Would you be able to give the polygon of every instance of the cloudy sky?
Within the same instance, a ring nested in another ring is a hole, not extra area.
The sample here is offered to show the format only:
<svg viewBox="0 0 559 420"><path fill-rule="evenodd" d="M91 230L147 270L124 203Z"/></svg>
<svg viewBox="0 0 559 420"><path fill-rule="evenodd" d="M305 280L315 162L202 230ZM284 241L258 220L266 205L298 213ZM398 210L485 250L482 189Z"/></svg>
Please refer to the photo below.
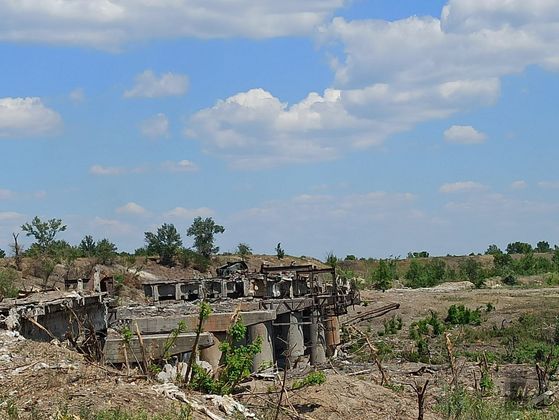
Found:
<svg viewBox="0 0 559 420"><path fill-rule="evenodd" d="M248 242L256 252L271 253L279 241L290 254L323 257L328 253L383 257L422 249L438 255L483 252L491 242L503 246L512 241L559 243L559 186L557 130L559 107L559 0L347 0L30 0L22 1L0 0L0 248L7 249L11 233L33 216L62 218L69 227L63 238L75 244L86 234L110 238L124 251L143 246L144 232L169 221L184 234L194 216L211 216L227 230L218 240L222 250L233 250L238 242Z"/></svg>

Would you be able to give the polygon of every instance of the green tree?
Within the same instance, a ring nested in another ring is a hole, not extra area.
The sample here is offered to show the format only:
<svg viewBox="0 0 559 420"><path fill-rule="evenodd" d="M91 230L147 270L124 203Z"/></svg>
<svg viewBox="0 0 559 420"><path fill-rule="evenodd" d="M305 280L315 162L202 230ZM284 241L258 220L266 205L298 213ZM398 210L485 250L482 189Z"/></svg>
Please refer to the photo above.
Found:
<svg viewBox="0 0 559 420"><path fill-rule="evenodd" d="M446 263L440 259L434 259L423 263L414 259L411 260L408 270L405 275L406 280L406 285L413 288L428 287L432 287L443 282L447 274L447 270Z"/></svg>
<svg viewBox="0 0 559 420"><path fill-rule="evenodd" d="M535 252L542 253L547 253L552 251L552 249L550 245L547 241L539 241L536 246L535 251Z"/></svg>
<svg viewBox="0 0 559 420"><path fill-rule="evenodd" d="M371 273L369 279L371 285L376 289L384 291L392 287L393 271L389 265L386 260L380 259L378 265Z"/></svg>
<svg viewBox="0 0 559 420"><path fill-rule="evenodd" d="M356 260L356 256L352 254L350 254L345 257L346 262L347 261L354 261Z"/></svg>
<svg viewBox="0 0 559 420"><path fill-rule="evenodd" d="M336 268L337 265L339 260L338 259L336 255L331 251L327 254L326 260L326 264L332 268Z"/></svg>
<svg viewBox="0 0 559 420"><path fill-rule="evenodd" d="M0 249L0 258L5 258L6 256L6 254L4 250Z"/></svg>
<svg viewBox="0 0 559 420"><path fill-rule="evenodd" d="M275 249L276 250L276 254L277 258L281 260L282 259L285 257L285 252L283 248L281 247L281 243L278 243Z"/></svg>
<svg viewBox="0 0 559 420"><path fill-rule="evenodd" d="M78 247L81 253L84 257L91 257L95 254L96 250L96 245L94 240L92 236L90 235L86 235L82 240L79 245Z"/></svg>
<svg viewBox="0 0 559 420"><path fill-rule="evenodd" d="M199 216L194 219L192 224L187 231L187 236L191 236L194 237L194 246L198 253L208 259L210 258L212 254L219 252L219 247L214 246L214 235L216 234L225 232L225 228L223 226L216 224L214 220L210 217L203 219Z"/></svg>
<svg viewBox="0 0 559 420"><path fill-rule="evenodd" d="M414 258L428 258L430 254L426 251L422 251L420 252L410 252L408 253L408 257L409 259Z"/></svg>
<svg viewBox="0 0 559 420"><path fill-rule="evenodd" d="M485 253L487 255L495 255L502 254L502 252L497 245L491 243Z"/></svg>
<svg viewBox="0 0 559 420"><path fill-rule="evenodd" d="M494 254L493 256L495 271L496 269L497 274L502 275L504 272L509 270L513 263L513 260L511 255L510 254L506 254L500 253L502 254Z"/></svg>
<svg viewBox="0 0 559 420"><path fill-rule="evenodd" d="M57 234L66 230L67 226L63 224L61 219L52 219L43 222L39 217L35 216L31 222L26 223L21 226L22 230L26 232L26 236L34 236L36 243L33 245L36 245L41 253L46 253L51 251L51 247Z"/></svg>
<svg viewBox="0 0 559 420"><path fill-rule="evenodd" d="M95 248L95 256L99 264L108 265L112 264L117 252L117 248L115 244L110 242L108 239L102 239L96 243Z"/></svg>
<svg viewBox="0 0 559 420"><path fill-rule="evenodd" d="M250 246L248 244L244 243L239 243L237 247L237 252L236 252L244 261L247 256L252 255L252 250Z"/></svg>
<svg viewBox="0 0 559 420"><path fill-rule="evenodd" d="M145 232L145 241L147 244L147 249L148 253L154 253L159 255L161 264L171 266L175 255L182 245L182 241L179 233L173 224L164 223L157 231L157 233Z"/></svg>
<svg viewBox="0 0 559 420"><path fill-rule="evenodd" d="M506 252L509 254L525 254L529 253L533 251L533 249L531 245L527 243L516 241L518 242L510 243L507 245Z"/></svg>
<svg viewBox="0 0 559 420"><path fill-rule="evenodd" d="M482 268L481 263L473 258L468 258L460 264L460 273L462 277L471 282L477 287L475 288L481 288L484 284L484 276Z"/></svg>

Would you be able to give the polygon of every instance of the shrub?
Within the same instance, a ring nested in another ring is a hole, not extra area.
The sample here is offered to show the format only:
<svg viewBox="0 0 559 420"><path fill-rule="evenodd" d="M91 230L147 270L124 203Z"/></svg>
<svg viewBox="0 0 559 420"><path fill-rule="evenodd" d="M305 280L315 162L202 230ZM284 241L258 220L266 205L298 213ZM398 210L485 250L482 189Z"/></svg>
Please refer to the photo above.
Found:
<svg viewBox="0 0 559 420"><path fill-rule="evenodd" d="M308 374L308 375L301 379L293 382L292 389L295 390L314 385L320 385L326 382L326 376L323 372L319 371L315 371Z"/></svg>
<svg viewBox="0 0 559 420"><path fill-rule="evenodd" d="M445 328L444 324L439 318L436 312L431 311L429 316L425 318L418 321L413 322L410 326L410 338L416 340L422 336L427 335L434 336L438 336L444 332Z"/></svg>
<svg viewBox="0 0 559 420"><path fill-rule="evenodd" d="M331 251L327 253L327 254L325 263L332 268L336 268L338 264L339 258Z"/></svg>
<svg viewBox="0 0 559 420"><path fill-rule="evenodd" d="M381 259L378 265L370 274L369 279L369 283L376 289L384 291L391 288L394 275L394 271L386 261Z"/></svg>
<svg viewBox="0 0 559 420"><path fill-rule="evenodd" d="M236 253L244 260L247 256L252 255L252 251L251 247L248 244L244 243L239 243L237 247L237 249Z"/></svg>
<svg viewBox="0 0 559 420"><path fill-rule="evenodd" d="M484 274L480 262L472 258L468 258L460 264L460 273L462 277L474 284L476 288L481 288L484 284Z"/></svg>
<svg viewBox="0 0 559 420"><path fill-rule="evenodd" d="M276 250L276 254L277 258L281 260L282 259L285 257L285 252L283 248L281 247L281 243L278 243L275 249Z"/></svg>
<svg viewBox="0 0 559 420"><path fill-rule="evenodd" d="M406 286L414 288L429 287L435 286L441 283L445 280L446 270L446 264L443 260L437 259L432 260L424 263L414 260L411 261L409 268L405 275L406 282Z"/></svg>
<svg viewBox="0 0 559 420"><path fill-rule="evenodd" d="M479 309L471 310L463 305L451 305L448 310L447 316L444 321L453 325L480 325L481 321L481 313Z"/></svg>
<svg viewBox="0 0 559 420"><path fill-rule="evenodd" d="M396 334L397 332L398 331L402 329L403 324L402 319L400 316L396 317L397 316L391 316L393 317L389 319L384 321L383 326L384 324L384 334L387 335L392 334Z"/></svg>
<svg viewBox="0 0 559 420"><path fill-rule="evenodd" d="M6 256L6 254L4 250L0 249L0 259L5 258Z"/></svg>
<svg viewBox="0 0 559 420"><path fill-rule="evenodd" d="M232 393L241 381L249 377L253 359L255 355L261 351L261 339L259 338L251 343L246 345L235 346L235 344L242 341L246 338L247 330L239 317L236 323L231 326L228 331L228 340L221 343L219 347L222 354L223 366L220 366L218 379L212 378L206 371L195 364L193 366L193 376L190 384L192 388L203 392L212 393L223 395Z"/></svg>
<svg viewBox="0 0 559 420"><path fill-rule="evenodd" d="M10 268L7 269L0 269L0 296L7 298L14 298L18 296L19 289L13 284L17 280L18 276L16 271Z"/></svg>

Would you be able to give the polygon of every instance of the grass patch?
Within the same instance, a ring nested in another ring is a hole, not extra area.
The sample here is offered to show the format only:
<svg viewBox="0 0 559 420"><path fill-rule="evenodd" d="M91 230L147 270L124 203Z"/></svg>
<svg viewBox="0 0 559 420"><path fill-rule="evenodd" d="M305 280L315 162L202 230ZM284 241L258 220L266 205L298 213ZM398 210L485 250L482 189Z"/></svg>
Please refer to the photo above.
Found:
<svg viewBox="0 0 559 420"><path fill-rule="evenodd" d="M559 412L557 408L553 407L546 410L537 410L521 406L516 403L483 398L475 394L468 393L463 389L459 388L451 392L447 392L435 405L435 410L448 419L461 420L534 420L555 419L559 418Z"/></svg>

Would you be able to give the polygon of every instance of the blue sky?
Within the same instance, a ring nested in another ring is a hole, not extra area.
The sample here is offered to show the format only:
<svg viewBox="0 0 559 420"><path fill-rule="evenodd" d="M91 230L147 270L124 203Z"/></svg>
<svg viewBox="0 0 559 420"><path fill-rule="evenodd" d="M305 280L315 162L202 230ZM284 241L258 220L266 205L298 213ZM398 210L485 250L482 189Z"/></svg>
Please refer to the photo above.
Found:
<svg viewBox="0 0 559 420"><path fill-rule="evenodd" d="M559 0L360 1L176 0L149 1L73 0L18 3L0 0L0 248L7 249L12 232L34 216L62 218L69 228L62 237L75 244L86 234L109 238L125 251L142 246L144 233L166 222L174 223L184 235L194 216L212 217L227 230L217 241L223 251L233 250L239 242L249 243L256 252L271 253L279 241L290 254L323 257L328 253L383 257L422 249L438 255L483 252L491 242L503 247L514 241L559 243L559 176L554 169L559 156L556 136L559 90Z"/></svg>

